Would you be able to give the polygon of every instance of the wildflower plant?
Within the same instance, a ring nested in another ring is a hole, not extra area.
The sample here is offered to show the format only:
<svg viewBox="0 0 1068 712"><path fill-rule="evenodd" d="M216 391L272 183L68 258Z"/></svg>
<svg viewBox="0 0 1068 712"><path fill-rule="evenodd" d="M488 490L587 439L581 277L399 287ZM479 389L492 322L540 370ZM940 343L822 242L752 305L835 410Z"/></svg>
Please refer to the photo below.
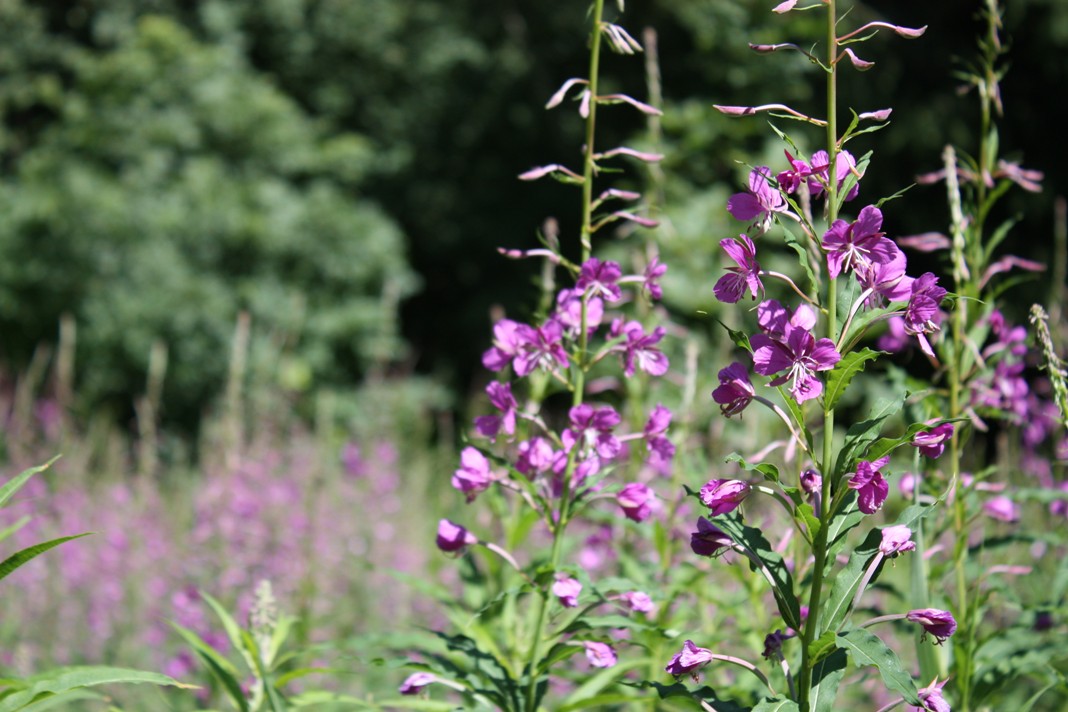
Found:
<svg viewBox="0 0 1068 712"><path fill-rule="evenodd" d="M647 524L661 506L655 481L670 471L675 448L668 436L673 414L661 404L647 410L625 396L638 383L667 374L670 363L663 349L667 331L649 306L662 296L659 280L666 268L653 256L630 275L619 262L594 257L595 243L617 227L653 228L658 223L644 214L640 193L611 184L628 163L655 163L661 155L624 146L605 148L598 143L597 119L623 110L658 116L660 110L631 96L603 91L598 70L604 48L624 56L642 52L642 46L610 13L603 0L594 1L591 11L588 73L566 80L545 106L551 110L573 102L586 128L580 166L552 163L527 170L518 176L526 182L550 177L579 189L580 229L570 245L548 228L536 250L501 249L506 258L539 259L546 265L543 307L531 320L499 319L481 363L497 377L486 388L491 413L478 417L451 482L467 504L462 518L441 520L435 542L444 554L462 558L466 597L475 612L442 595L457 633L438 633L438 644L425 647L399 692L423 695L429 686L450 688L469 704L532 712L541 707L576 709L604 704L602 692L635 666L654 664L643 656L641 635L658 635L645 618L657 604L637 583L620 575L608 576L595 550L575 544ZM580 686L573 680L574 657L582 655L585 668L597 674ZM638 695L625 689L612 692L620 702Z"/></svg>

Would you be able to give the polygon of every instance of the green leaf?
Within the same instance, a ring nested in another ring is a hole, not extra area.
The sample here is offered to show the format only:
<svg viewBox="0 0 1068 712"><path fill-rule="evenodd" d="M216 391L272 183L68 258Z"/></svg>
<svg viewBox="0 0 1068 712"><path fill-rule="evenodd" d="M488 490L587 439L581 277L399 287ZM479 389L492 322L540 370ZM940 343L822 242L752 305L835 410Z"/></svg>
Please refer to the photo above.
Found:
<svg viewBox="0 0 1068 712"><path fill-rule="evenodd" d="M62 537L34 545L21 550L12 555L0 563L0 579L4 578L22 565L39 555L66 542L89 535L91 533L84 533L82 534Z"/></svg>
<svg viewBox="0 0 1068 712"><path fill-rule="evenodd" d="M883 423L890 417L894 415L902 408L905 398L904 394L891 397L879 398L873 405L866 419L853 425L848 429L845 440L834 469L834 475L836 479L849 469L856 460L861 459L867 447L877 439Z"/></svg>
<svg viewBox="0 0 1068 712"><path fill-rule="evenodd" d="M13 524L0 531L0 541L2 541L16 532L26 525L32 518L28 516L24 516Z"/></svg>
<svg viewBox="0 0 1068 712"><path fill-rule="evenodd" d="M628 670L640 668L650 665L652 661L648 658L639 658L622 661L612 667L599 671L583 680L582 684L577 688L563 701L562 706L558 708L559 712L575 709L582 709L596 706L623 703L634 700L633 696L617 693L611 693L601 694L603 690L625 674Z"/></svg>
<svg viewBox="0 0 1068 712"><path fill-rule="evenodd" d="M751 353L753 350L750 344L748 336L745 332L733 330L721 321L717 319L716 320L728 333L733 343L740 348Z"/></svg>
<svg viewBox="0 0 1068 712"><path fill-rule="evenodd" d="M780 474L776 466L768 463L749 464L739 453L732 453L725 458L725 462L733 462L738 463L743 470L759 472L764 476L765 480L776 483L780 483Z"/></svg>
<svg viewBox="0 0 1068 712"><path fill-rule="evenodd" d="M216 679L222 684L234 705L242 712L248 712L248 704L239 680L237 670L230 661L200 638L196 633L172 621L171 625L205 664Z"/></svg>
<svg viewBox="0 0 1068 712"><path fill-rule="evenodd" d="M915 684L910 674L905 671L899 658L882 640L866 629L854 629L837 635L837 646L848 653L857 665L877 667L884 683L889 690L900 694L907 704L922 707Z"/></svg>
<svg viewBox="0 0 1068 712"><path fill-rule="evenodd" d="M240 627L226 609L218 601L208 594L201 590L200 595L209 605L220 620L231 643L236 650L245 650L247 642ZM252 650L247 652L254 652L254 645Z"/></svg>
<svg viewBox="0 0 1068 712"><path fill-rule="evenodd" d="M797 703L792 700L781 697L775 698L765 698L752 709L751 712L799 712L799 707Z"/></svg>
<svg viewBox="0 0 1068 712"><path fill-rule="evenodd" d="M775 552L760 530L743 524L737 511L716 518L716 524L737 543L746 549L762 563L771 581L773 592L781 615L787 625L795 629L801 629L800 607L794 592L794 583L792 577L781 556ZM755 571L761 570L758 564L750 559L750 568Z"/></svg>
<svg viewBox="0 0 1068 712"><path fill-rule="evenodd" d="M864 369L868 361L877 359L882 352L874 351L868 347L860 350L847 353L842 358L830 372L827 377L827 383L824 398L825 409L833 409L847 389L853 378Z"/></svg>
<svg viewBox="0 0 1068 712"><path fill-rule="evenodd" d="M796 237L790 230L783 226L784 238L785 244L795 251L797 254L799 264L809 281L809 286L813 287L819 283L812 267L810 256L805 244Z"/></svg>
<svg viewBox="0 0 1068 712"><path fill-rule="evenodd" d="M0 507L3 507L18 490L35 474L45 470L53 464L60 456L56 456L43 465L37 466L23 471L7 482L0 489Z"/></svg>
<svg viewBox="0 0 1068 712"><path fill-rule="evenodd" d="M812 712L829 712L833 709L839 685L844 675L847 664L846 654L840 650L835 650L830 655L815 663L813 670L813 686L810 692L810 708Z"/></svg>
<svg viewBox="0 0 1068 712"><path fill-rule="evenodd" d="M807 503L802 503L796 507L797 514L803 521L808 531L811 540L815 540L821 528L821 522L815 515L813 507Z"/></svg>
<svg viewBox="0 0 1068 712"><path fill-rule="evenodd" d="M52 696L64 694L77 689L107 684L150 684L195 689L195 686L182 683L170 677L158 673L124 668L100 666L78 666L59 668L27 678L24 682L26 686L17 692L0 700L0 712L14 712L27 709L30 704Z"/></svg>
<svg viewBox="0 0 1068 712"><path fill-rule="evenodd" d="M858 182L857 174L864 175L873 154L873 151L868 151L856 161L856 167L857 175L852 172L848 173L845 177L842 184L838 189L836 195L836 201L839 213L843 205L849 192ZM837 171L837 164L835 168Z"/></svg>
<svg viewBox="0 0 1068 712"><path fill-rule="evenodd" d="M837 649L835 641L835 632L832 630L826 630L820 637L813 641L810 650L810 658L814 664L819 661Z"/></svg>

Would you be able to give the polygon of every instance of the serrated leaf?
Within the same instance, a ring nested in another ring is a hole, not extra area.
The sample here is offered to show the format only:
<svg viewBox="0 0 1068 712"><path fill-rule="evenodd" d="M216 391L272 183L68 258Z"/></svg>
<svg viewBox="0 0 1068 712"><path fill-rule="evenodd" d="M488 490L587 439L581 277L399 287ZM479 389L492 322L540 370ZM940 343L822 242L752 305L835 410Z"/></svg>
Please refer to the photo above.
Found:
<svg viewBox="0 0 1068 712"><path fill-rule="evenodd" d="M16 712L39 699L63 694L73 690L107 684L150 684L195 689L195 686L182 683L168 676L153 672L124 668L101 666L76 666L59 668L33 676L24 681L26 686L14 694L0 700L0 712Z"/></svg>
<svg viewBox="0 0 1068 712"><path fill-rule="evenodd" d="M0 579L5 578L21 566L41 554L66 542L86 536L91 533L84 533L80 534L62 537L33 545L17 552L0 563Z"/></svg>
<svg viewBox="0 0 1068 712"><path fill-rule="evenodd" d="M719 516L715 523L738 544L746 549L762 563L771 579L773 593L781 615L785 623L796 630L801 628L800 606L795 595L793 579L781 556L775 552L760 530L743 524L737 511ZM759 566L750 559L750 568L755 571L759 570Z"/></svg>
<svg viewBox="0 0 1068 712"><path fill-rule="evenodd" d="M854 629L837 635L837 646L848 653L856 664L864 666L875 666L888 690L899 693L907 704L922 707L915 684L910 674L904 669L898 656L878 637L866 629Z"/></svg>
<svg viewBox="0 0 1068 712"><path fill-rule="evenodd" d="M867 362L877 359L882 352L875 351L869 348L865 348L860 350L846 353L829 373L827 377L827 382L824 395L824 405L827 410L833 409L845 392L855 376L864 370Z"/></svg>

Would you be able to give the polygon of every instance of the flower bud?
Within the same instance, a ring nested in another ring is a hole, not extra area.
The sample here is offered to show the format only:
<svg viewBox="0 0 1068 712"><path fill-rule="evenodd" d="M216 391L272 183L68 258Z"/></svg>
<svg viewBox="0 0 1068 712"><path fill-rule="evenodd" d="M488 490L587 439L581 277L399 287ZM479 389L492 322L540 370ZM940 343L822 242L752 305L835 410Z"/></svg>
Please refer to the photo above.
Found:
<svg viewBox="0 0 1068 712"><path fill-rule="evenodd" d="M712 479L700 491L700 499L710 510L711 516L717 516L734 511L751 492L751 487L747 482L736 480Z"/></svg>
<svg viewBox="0 0 1068 712"><path fill-rule="evenodd" d="M923 638L929 633L936 638L937 644L941 644L955 633L958 624L948 611L928 608L909 611L905 618L910 621L921 624L925 632Z"/></svg>

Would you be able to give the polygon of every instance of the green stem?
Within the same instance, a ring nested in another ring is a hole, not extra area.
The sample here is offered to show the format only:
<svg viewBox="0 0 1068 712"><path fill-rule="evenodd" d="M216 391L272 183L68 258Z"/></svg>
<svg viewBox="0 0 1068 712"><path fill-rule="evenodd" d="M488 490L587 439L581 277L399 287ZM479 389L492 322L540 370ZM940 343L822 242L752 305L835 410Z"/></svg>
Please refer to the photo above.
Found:
<svg viewBox="0 0 1068 712"><path fill-rule="evenodd" d="M814 543L814 563L809 601L809 610L803 633L801 667L798 684L798 701L801 712L809 712L809 701L813 680L813 664L811 649L818 632L820 608L828 545L828 533L835 508L830 506L834 493L833 451L834 409L824 408L824 420L821 471L823 476L821 496L825 506L821 508L821 527ZM826 196L828 226L837 219L837 195L838 191L836 165L838 150L837 123L837 70L836 59L838 52L836 33L837 16L836 0L828 0L826 25L827 67L826 104L827 108L826 141L829 159ZM827 302L827 337L837 343L837 279L828 279Z"/></svg>

